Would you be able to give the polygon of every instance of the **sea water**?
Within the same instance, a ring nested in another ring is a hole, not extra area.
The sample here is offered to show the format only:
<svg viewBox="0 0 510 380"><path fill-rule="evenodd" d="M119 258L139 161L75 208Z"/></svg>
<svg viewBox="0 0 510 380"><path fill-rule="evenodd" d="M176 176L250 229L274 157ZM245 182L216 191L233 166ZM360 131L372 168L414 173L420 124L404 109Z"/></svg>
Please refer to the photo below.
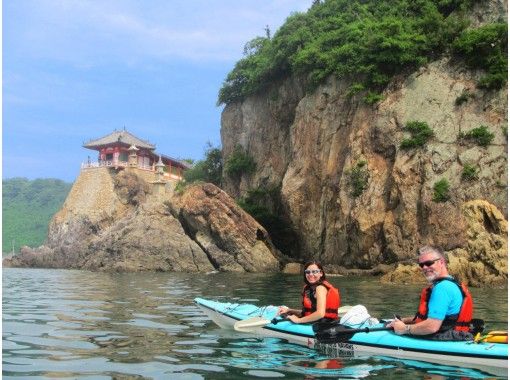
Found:
<svg viewBox="0 0 510 380"><path fill-rule="evenodd" d="M216 379L263 378L280 379L359 378L388 379L450 379L495 378L486 373L457 367L433 365L416 361L370 356L364 358L334 357L278 339L253 336L219 328L206 317L192 301L196 297L263 305L286 305L299 308L302 277L298 275L213 273L209 274L162 273L137 273L115 274L69 270L23 269L5 268L3 272L2 378L53 379ZM376 277L328 277L341 291L343 305L364 304L372 316L380 318L390 317L397 313L403 316L413 314L417 305L420 285L382 285ZM477 317L485 319L489 329L507 329L507 289L472 289Z"/></svg>

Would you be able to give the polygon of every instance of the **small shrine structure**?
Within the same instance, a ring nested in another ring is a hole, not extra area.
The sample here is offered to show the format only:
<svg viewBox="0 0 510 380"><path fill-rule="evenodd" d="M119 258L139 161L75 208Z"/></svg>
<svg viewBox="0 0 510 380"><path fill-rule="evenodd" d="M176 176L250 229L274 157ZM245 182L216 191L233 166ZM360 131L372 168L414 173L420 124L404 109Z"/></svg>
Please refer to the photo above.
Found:
<svg viewBox="0 0 510 380"><path fill-rule="evenodd" d="M111 133L103 137L91 140L83 144L84 148L93 150L98 152L97 161L91 161L90 156L86 162L82 164L82 170L103 167L110 167L116 169L122 169L126 168L142 170L146 172L154 172L154 179L163 180L167 180L171 179L178 180L182 179L183 172L191 167L188 163L173 158L164 154L156 153L156 146L133 135L125 129L119 131L115 130Z"/></svg>

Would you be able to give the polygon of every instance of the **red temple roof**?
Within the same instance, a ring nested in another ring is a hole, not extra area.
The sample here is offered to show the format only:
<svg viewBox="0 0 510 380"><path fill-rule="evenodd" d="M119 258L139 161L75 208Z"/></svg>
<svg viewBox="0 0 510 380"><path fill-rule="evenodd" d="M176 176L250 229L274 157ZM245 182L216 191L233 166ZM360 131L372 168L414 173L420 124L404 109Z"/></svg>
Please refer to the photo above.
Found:
<svg viewBox="0 0 510 380"><path fill-rule="evenodd" d="M105 146L112 145L119 143L124 144L128 146L134 145L139 148L143 148L151 150L155 150L156 146L147 141L139 139L139 138L133 135L124 129L125 130L119 131L115 131L105 136L98 139L88 141L88 142L83 144L83 147L88 149L97 150Z"/></svg>

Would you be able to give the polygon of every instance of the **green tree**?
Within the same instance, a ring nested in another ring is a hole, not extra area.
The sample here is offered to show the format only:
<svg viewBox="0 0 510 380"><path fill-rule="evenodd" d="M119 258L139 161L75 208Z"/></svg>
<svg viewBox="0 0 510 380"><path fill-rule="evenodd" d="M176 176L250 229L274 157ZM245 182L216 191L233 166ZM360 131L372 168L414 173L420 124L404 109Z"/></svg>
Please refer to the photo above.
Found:
<svg viewBox="0 0 510 380"><path fill-rule="evenodd" d="M508 50L508 32L506 23L496 23L482 26L476 29L466 30L457 38L453 44L454 52L459 56L463 58L468 66L475 69L482 69L487 72L481 79L479 83L479 87L490 89L501 89L507 82Z"/></svg>
<svg viewBox="0 0 510 380"><path fill-rule="evenodd" d="M204 154L205 159L196 161L191 168L185 171L183 177L184 181L177 189L179 190L185 183L188 184L199 181L209 182L221 187L223 164L221 148L213 147L211 143L207 143Z"/></svg>

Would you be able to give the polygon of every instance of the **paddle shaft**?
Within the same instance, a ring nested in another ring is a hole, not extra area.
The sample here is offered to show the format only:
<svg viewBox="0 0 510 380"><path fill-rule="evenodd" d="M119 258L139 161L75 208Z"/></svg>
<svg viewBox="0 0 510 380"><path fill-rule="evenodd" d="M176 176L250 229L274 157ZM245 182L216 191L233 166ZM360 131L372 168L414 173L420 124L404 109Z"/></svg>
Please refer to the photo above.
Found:
<svg viewBox="0 0 510 380"><path fill-rule="evenodd" d="M282 318L278 318L276 317L271 320L266 319L261 317L256 317L250 318L243 320L238 321L234 324L234 328L236 331L247 332L253 331L254 329L262 327L266 325L272 324L276 324L286 320L286 316L282 314Z"/></svg>
<svg viewBox="0 0 510 380"><path fill-rule="evenodd" d="M364 332L367 333L372 332L389 330L393 330L393 328L391 327L384 327L374 328L364 327L366 328L352 329L351 329L340 332L342 334L344 333L348 335L348 334L352 334L360 332Z"/></svg>
<svg viewBox="0 0 510 380"><path fill-rule="evenodd" d="M328 343L339 343L344 342L348 340L357 333L367 333L381 331L391 331L394 329L391 327L382 327L372 328L366 327L362 328L354 329L347 328L341 325L333 327L320 331L316 332L316 337L319 342Z"/></svg>

